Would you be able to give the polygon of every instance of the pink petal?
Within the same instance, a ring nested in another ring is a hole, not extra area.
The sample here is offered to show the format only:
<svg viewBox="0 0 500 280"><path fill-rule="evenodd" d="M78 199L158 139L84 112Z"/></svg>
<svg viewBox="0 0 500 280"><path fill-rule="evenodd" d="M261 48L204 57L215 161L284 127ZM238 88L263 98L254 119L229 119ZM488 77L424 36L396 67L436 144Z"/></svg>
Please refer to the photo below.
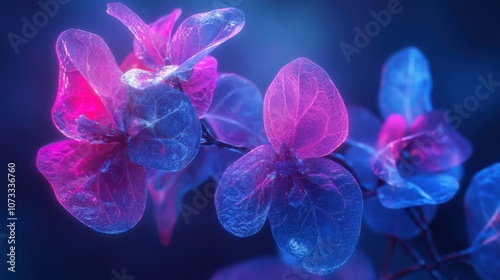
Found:
<svg viewBox="0 0 500 280"><path fill-rule="evenodd" d="M121 127L121 113L126 102L125 93L125 86L120 83L121 72L116 63L111 52L104 41L98 35L75 29L71 29L62 33L57 40L56 49L59 60L59 85L56 100L52 110L52 116L54 123L62 133L71 138L79 139L76 129L76 120L80 115L84 115L90 120L97 121L100 125L112 128Z"/></svg>
<svg viewBox="0 0 500 280"><path fill-rule="evenodd" d="M168 56L168 47L170 43L171 35L175 23L181 15L182 11L181 9L175 9L173 12L167 15L160 18L153 23L149 25L150 28L153 33L153 40L157 50L159 51L161 56L164 58Z"/></svg>
<svg viewBox="0 0 500 280"><path fill-rule="evenodd" d="M147 24L145 24L139 16L122 3L109 3L107 13L121 21L133 34L137 42L134 46L134 50L137 58L144 62L145 65L154 69L158 68L164 65L164 61L163 58L154 44L153 33Z"/></svg>
<svg viewBox="0 0 500 280"><path fill-rule="evenodd" d="M227 8L215 10L205 13L196 14L188 18L182 22L174 34L171 42L170 55L171 62L176 65L182 65L181 70L184 71L192 69L199 61L205 57L214 49L224 42L236 35L243 28L245 21L243 12L235 8Z"/></svg>
<svg viewBox="0 0 500 280"><path fill-rule="evenodd" d="M391 142L403 138L406 134L407 129L405 120L403 116L396 114L391 114L384 123L379 133L377 145L377 149L381 149L387 146Z"/></svg>
<svg viewBox="0 0 500 280"><path fill-rule="evenodd" d="M132 52L128 54L120 65L120 69L124 72L127 72L128 70L135 69L139 69L143 70L154 71L153 70L146 66L142 61L137 58L133 52Z"/></svg>
<svg viewBox="0 0 500 280"><path fill-rule="evenodd" d="M241 237L249 236L258 232L262 227L267 218L268 213L271 200L271 192L273 179L272 175L275 165L275 154L271 146L267 145L263 145L254 149L227 168L222 177L216 190L214 201L219 220L224 228L235 235Z"/></svg>
<svg viewBox="0 0 500 280"><path fill-rule="evenodd" d="M200 119L206 114L211 104L217 81L217 61L213 56L208 56L202 60L196 65L190 78L188 81L181 81L183 91L190 99Z"/></svg>
<svg viewBox="0 0 500 280"><path fill-rule="evenodd" d="M36 163L38 168L51 184L58 200L70 213L87 226L97 231L110 234L120 233L129 230L141 219L146 203L146 182L144 168L131 162L118 144L93 144L71 140L49 144L39 150Z"/></svg>
<svg viewBox="0 0 500 280"><path fill-rule="evenodd" d="M298 156L302 158L320 157L329 154L347 139L348 129L348 117L345 105L337 89L324 70L306 58L299 58L284 66L279 72L269 87L264 98L264 124L267 137L277 153L284 149L293 149Z"/></svg>

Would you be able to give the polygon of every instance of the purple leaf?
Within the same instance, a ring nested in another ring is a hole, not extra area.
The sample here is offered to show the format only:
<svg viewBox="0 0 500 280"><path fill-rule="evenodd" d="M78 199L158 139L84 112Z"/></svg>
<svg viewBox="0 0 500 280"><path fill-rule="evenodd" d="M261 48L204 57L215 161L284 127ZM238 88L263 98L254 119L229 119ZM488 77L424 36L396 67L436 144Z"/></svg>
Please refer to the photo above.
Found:
<svg viewBox="0 0 500 280"><path fill-rule="evenodd" d="M279 154L284 150L291 150L302 158L320 157L329 154L347 139L348 129L348 115L343 101L337 89L324 70L306 58L299 58L289 63L281 69L269 87L264 98L264 122L266 134L275 151Z"/></svg>
<svg viewBox="0 0 500 280"><path fill-rule="evenodd" d="M331 273L347 261L356 247L360 231L363 202L361 192L357 183L350 173L335 162L325 159L305 159L303 163L307 173L303 174L297 173L284 177L277 175L272 189L272 201L269 213L269 220L274 237L280 249L286 252L296 259L308 271L316 274L325 275Z"/></svg>
<svg viewBox="0 0 500 280"><path fill-rule="evenodd" d="M125 73L124 73L120 80L125 84L135 89L143 90L150 87L160 84L167 79L175 75L178 68L172 65L162 67L156 71L152 71L140 69L131 69Z"/></svg>
<svg viewBox="0 0 500 280"><path fill-rule="evenodd" d="M126 112L126 125L127 131L131 137L127 150L131 160L143 166L163 171L176 171L185 167L194 159L199 148L201 133L201 126L196 113L188 97L183 93L169 86L160 84L143 90L129 90L128 105Z"/></svg>
<svg viewBox="0 0 500 280"><path fill-rule="evenodd" d="M181 81L183 91L190 99L200 119L204 117L208 110L212 101L217 81L217 61L213 56L208 56L200 61L194 68L191 76L188 81Z"/></svg>
<svg viewBox="0 0 500 280"><path fill-rule="evenodd" d="M219 139L230 144L238 146L243 146L252 148L266 143L267 140L265 136L262 113L262 106L263 100L262 95L256 86L246 79L234 74L221 74L218 79L213 101L211 106L205 118Z"/></svg>
<svg viewBox="0 0 500 280"><path fill-rule="evenodd" d="M496 279L500 273L500 269L498 265L500 261L500 164L496 163L480 171L474 176L465 196L465 205L469 238L471 245L468 251L470 254L470 262L481 276L485 279Z"/></svg>
<svg viewBox="0 0 500 280"><path fill-rule="evenodd" d="M168 50L170 43L171 38L171 34L173 30L173 26L180 16L182 12L181 9L175 9L173 12L167 15L160 18L153 23L149 25L150 28L153 33L153 40L157 50L159 51L161 56L164 58L168 57Z"/></svg>
<svg viewBox="0 0 500 280"><path fill-rule="evenodd" d="M407 123L412 123L415 118L432 110L430 95L432 86L432 80L428 62L420 50L415 47L408 47L392 55L387 61L382 72L381 85L379 93L379 105L382 115L386 118L393 114L398 114L403 115Z"/></svg>
<svg viewBox="0 0 500 280"><path fill-rule="evenodd" d="M275 162L275 154L271 146L267 145L263 145L252 150L226 169L220 181L216 191L214 200L217 213L219 220L224 228L235 235L241 237L249 236L255 234L262 228L267 217L271 196L271 192Z"/></svg>
<svg viewBox="0 0 500 280"><path fill-rule="evenodd" d="M179 72L190 70L200 61L210 53L214 49L221 44L239 33L244 26L245 20L243 12L235 8L227 8L215 10L205 13L196 14L191 16L181 23L172 38L170 50L170 57L172 64L181 65Z"/></svg>
<svg viewBox="0 0 500 280"><path fill-rule="evenodd" d="M57 40L56 49L59 60L59 86L56 100L52 110L53 122L65 136L75 139L80 139L76 130L76 121L81 115L106 127L117 129L122 127L121 113L126 103L125 87L120 81L121 72L116 63L111 52L104 41L98 35L75 29L70 29L62 33Z"/></svg>
<svg viewBox="0 0 500 280"><path fill-rule="evenodd" d="M156 69L164 65L163 58L157 48L153 39L153 34L148 25L144 23L140 17L122 3L109 3L107 13L121 21L133 34L137 43L134 44L136 57L141 60L144 64L153 69Z"/></svg>
<svg viewBox="0 0 500 280"><path fill-rule="evenodd" d="M71 140L67 140L45 146L39 150L36 163L38 168L51 184L58 200L70 213L87 226L97 231L110 234L116 234L129 230L142 218L146 202L146 181L144 168L130 161L124 152L122 147L117 144L92 144Z"/></svg>

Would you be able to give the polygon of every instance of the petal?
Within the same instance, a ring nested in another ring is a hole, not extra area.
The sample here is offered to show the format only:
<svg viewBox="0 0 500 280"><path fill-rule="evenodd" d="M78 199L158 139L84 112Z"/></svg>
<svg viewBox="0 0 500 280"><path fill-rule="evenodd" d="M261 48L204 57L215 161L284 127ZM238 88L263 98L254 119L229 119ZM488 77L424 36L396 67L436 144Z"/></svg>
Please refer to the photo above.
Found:
<svg viewBox="0 0 500 280"><path fill-rule="evenodd" d="M351 167L355 174L358 181L363 188L370 190L375 190L378 182L378 177L374 174L370 165L370 161L372 154L363 149L356 147L349 147L345 153L345 159L347 164Z"/></svg>
<svg viewBox="0 0 500 280"><path fill-rule="evenodd" d="M465 196L465 205L469 238L471 244L469 251L471 256L469 261L483 278L488 279L497 279L500 272L498 264L500 261L500 183L500 163L496 163L480 171L474 176Z"/></svg>
<svg viewBox="0 0 500 280"><path fill-rule="evenodd" d="M264 130L262 115L262 108L263 100L262 95L256 86L248 80L235 74L222 74L218 78L212 105L204 118L210 125L218 139L236 146L243 146L252 148L267 142Z"/></svg>
<svg viewBox="0 0 500 280"><path fill-rule="evenodd" d="M195 67L191 76L188 81L181 81L183 91L190 99L199 117L202 118L207 112L212 101L217 80L217 61L213 56L208 56L200 61Z"/></svg>
<svg viewBox="0 0 500 280"><path fill-rule="evenodd" d="M135 38L134 50L136 57L140 59L147 66L154 69L158 68L164 65L163 58L157 48L153 39L153 33L147 24L145 24L139 16L122 3L109 3L108 6L107 13L119 20L132 32Z"/></svg>
<svg viewBox="0 0 500 280"><path fill-rule="evenodd" d="M228 231L239 237L244 237L252 235L258 232L262 227L267 217L271 198L272 176L275 166L275 154L271 146L267 145L262 145L252 150L226 169L220 181L216 191L214 200L217 213L219 220L224 228Z"/></svg>
<svg viewBox="0 0 500 280"><path fill-rule="evenodd" d="M159 51L161 56L164 58L168 57L168 45L170 44L171 34L173 30L173 26L180 16L183 10L179 9L175 9L173 12L167 15L160 18L151 24L149 25L150 29L153 33L153 40L157 50Z"/></svg>
<svg viewBox="0 0 500 280"><path fill-rule="evenodd" d="M267 137L277 153L281 152L283 148L288 150L292 149L301 158L321 157L330 153L347 139L348 129L348 115L343 101L337 89L327 74L322 68L305 58L299 58L284 66L279 72L269 87L264 98L264 124Z"/></svg>
<svg viewBox="0 0 500 280"><path fill-rule="evenodd" d="M392 236L403 240L410 239L420 234L421 230L412 220L406 209L388 209L381 204L378 197L370 197L365 199L364 208L364 219L372 231L378 234ZM432 221L437 211L438 207L434 205L430 205L421 207L427 222Z"/></svg>
<svg viewBox="0 0 500 280"><path fill-rule="evenodd" d="M197 187L204 182L209 179L212 169L213 152L201 148L196 158L185 168L177 172L165 172L154 170L150 170L147 177L148 185L148 190L153 200L155 214L155 218L160 239L163 245L166 246L170 244L171 237L180 212L181 206L185 193Z"/></svg>
<svg viewBox="0 0 500 280"><path fill-rule="evenodd" d="M294 257L308 271L317 274L324 275L332 272L346 262L353 252L356 246L360 231L363 199L358 184L349 172L335 162L323 158L318 159L305 159L304 163L308 172L304 174L296 174L286 177L276 176L272 192L272 202L269 214L269 220L274 237L279 248Z"/></svg>
<svg viewBox="0 0 500 280"><path fill-rule="evenodd" d="M62 133L71 138L80 139L76 130L76 119L82 115L90 120L95 121L103 126L116 129L121 127L121 112L126 103L125 92L125 86L120 83L121 72L116 63L111 52L105 42L98 35L75 29L70 29L62 33L57 40L56 49L59 61L59 86L56 100L52 110L52 116L54 123Z"/></svg>
<svg viewBox="0 0 500 280"><path fill-rule="evenodd" d="M97 231L110 234L116 234L126 231L135 226L143 214L146 202L146 182L144 168L137 165L129 160L123 152L123 148L116 144L106 144L98 145L72 140L68 140L48 145L39 150L36 163L38 168L51 184L58 200L70 213L87 226Z"/></svg>
<svg viewBox="0 0 500 280"><path fill-rule="evenodd" d="M420 174L409 177L403 186L395 187L397 186L384 185L378 189L378 196L384 207L393 209L404 208L413 206L432 205L441 204L447 202L453 198L459 188L459 183L454 177L444 173L427 174Z"/></svg>
<svg viewBox="0 0 500 280"><path fill-rule="evenodd" d="M142 61L137 58L133 52L132 52L128 54L120 65L120 69L124 72L126 72L129 70L134 69L138 69L152 71L152 70L145 65Z"/></svg>
<svg viewBox="0 0 500 280"><path fill-rule="evenodd" d="M401 114L409 124L418 116L432 110L430 95L432 86L432 80L429 67L427 60L417 47L408 47L392 55L386 62L382 72L381 85L379 93L379 105L382 115L386 118L392 114Z"/></svg>
<svg viewBox="0 0 500 280"><path fill-rule="evenodd" d="M364 149L373 153L375 147L377 143L377 137L382 127L382 122L373 114L368 110L362 107L356 106L348 106L347 108L349 119L349 133L348 137L346 141L351 145Z"/></svg>
<svg viewBox="0 0 500 280"><path fill-rule="evenodd" d="M191 69L202 59L207 56L210 52L221 44L234 36L241 31L245 22L244 14L241 10L234 8L227 8L214 10L210 12L197 14L191 16L181 23L172 38L170 53L171 62L176 65L182 65L180 71L186 71Z"/></svg>
<svg viewBox="0 0 500 280"><path fill-rule="evenodd" d="M459 165L466 161L472 155L472 146L469 142L447 123L444 120L444 113L437 111L419 116L411 126L410 130L410 134L419 136L409 143L409 150L411 158L414 162L414 164L418 170L430 172L434 172L446 170Z"/></svg>
<svg viewBox="0 0 500 280"><path fill-rule="evenodd" d="M377 149L383 149L392 142L400 139L406 136L407 129L405 120L402 115L394 114L388 117L384 123L379 133L378 138L377 145Z"/></svg>
<svg viewBox="0 0 500 280"><path fill-rule="evenodd" d="M146 89L153 86L160 84L164 84L163 82L169 78L173 77L178 72L176 72L178 68L175 66L169 65L160 68L156 71L145 70L139 69L132 69L123 74L121 81L125 84L135 89L142 90Z"/></svg>
<svg viewBox="0 0 500 280"><path fill-rule="evenodd" d="M143 90L129 90L128 97L128 107L125 115L127 120L126 126L128 134L132 136L128 146L128 154L133 161L145 167L165 171L177 171L187 166L195 157L199 148L201 133L201 126L196 113L188 97L181 92L169 86L160 84Z"/></svg>

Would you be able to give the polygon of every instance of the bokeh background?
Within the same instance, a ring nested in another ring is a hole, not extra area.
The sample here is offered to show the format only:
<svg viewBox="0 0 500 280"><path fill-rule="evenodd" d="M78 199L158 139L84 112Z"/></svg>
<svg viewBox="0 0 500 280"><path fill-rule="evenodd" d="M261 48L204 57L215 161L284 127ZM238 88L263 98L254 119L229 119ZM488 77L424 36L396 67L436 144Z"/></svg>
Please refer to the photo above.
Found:
<svg viewBox="0 0 500 280"><path fill-rule="evenodd" d="M241 239L233 236L219 225L212 202L197 215L192 215L189 223L179 220L169 247L163 247L158 240L150 200L143 218L136 227L128 232L114 236L98 233L81 224L59 205L48 183L35 168L36 151L45 144L64 139L51 122L50 111L56 94L58 70L54 47L58 34L67 28L78 28L98 34L107 42L119 62L132 49L132 36L124 26L105 12L107 1L72 0L59 7L59 11L16 53L7 38L9 31L21 35L22 18L27 17L31 21L33 15L41 9L36 0L3 1L0 10L0 32L1 38L0 74L2 87L0 97L1 153L0 169L7 174L7 162L15 162L17 169L17 258L15 275L6 273L6 239L0 240L0 279L113 279L112 270L119 272L123 269L137 280L148 279L207 279L220 268L251 257L275 253L275 246L268 224L255 236ZM154 0L124 2L146 21L150 22L178 7L183 9L181 20L194 13L212 10L219 4L235 5L245 13L247 22L241 33L217 49L213 54L219 60L219 71L237 73L250 79L264 92L279 69L294 58L305 56L322 66L330 75L348 104L359 104L377 112L377 95L381 68L387 56L404 47L414 45L422 50L430 62L434 83L432 99L436 108L448 109L474 94L480 76L492 75L494 81L500 80L500 1L467 1L463 0L423 1L401 0L402 12L392 16L391 22L358 54L354 54L348 64L339 46L342 41L353 45L355 26L362 28L373 19L369 11L386 9L388 0L322 1L188 0ZM442 206L431 226L439 253L446 253L465 248L468 244L463 206L463 196L473 174L484 167L500 160L500 87L467 118L459 129L474 145L475 153L465 165L466 170L461 189L453 201ZM364 224L359 245L371 258L375 269L379 271L385 255L387 239L373 234ZM442 271L447 279L475 279L474 271L464 264L445 266ZM5 232L7 180L1 183L0 206L0 234ZM412 262L404 253L397 251L393 269ZM422 241L416 238L411 244L422 250ZM416 274L407 279L425 279L426 274ZM189 193L184 202L190 206L194 193Z"/></svg>

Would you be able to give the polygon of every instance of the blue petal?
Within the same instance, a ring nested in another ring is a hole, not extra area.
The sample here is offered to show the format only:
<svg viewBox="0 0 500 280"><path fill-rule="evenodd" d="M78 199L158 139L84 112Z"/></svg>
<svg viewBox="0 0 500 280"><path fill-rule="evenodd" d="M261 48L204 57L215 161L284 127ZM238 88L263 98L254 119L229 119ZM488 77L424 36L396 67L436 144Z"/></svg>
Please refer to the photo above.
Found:
<svg viewBox="0 0 500 280"><path fill-rule="evenodd" d="M465 196L465 205L467 216L467 222L469 237L471 244L469 250L471 258L470 263L475 267L476 271L486 279L497 279L500 274L500 244L500 163L496 163L480 171L474 176Z"/></svg>
<svg viewBox="0 0 500 280"><path fill-rule="evenodd" d="M177 171L187 166L195 157L199 148L201 133L201 127L198 116L189 99L185 94L169 86L161 84L142 90L130 89L128 93L128 106L126 110L126 125L127 131L131 136L128 147L128 153L131 160L145 167L165 171Z"/></svg>
<svg viewBox="0 0 500 280"><path fill-rule="evenodd" d="M459 183L453 176L443 173L438 173L432 174L420 174L409 177L401 186L384 185L378 189L378 196L383 206L393 209L404 208L413 206L432 205L441 204L447 202L455 195L459 188Z"/></svg>
<svg viewBox="0 0 500 280"><path fill-rule="evenodd" d="M383 206L382 205L377 197L372 197L365 199L364 210L364 218L367 224L373 232L383 235L387 235L406 240L406 239L410 239L418 235L421 231L419 227L414 223L405 209L389 209ZM435 216L438 207L433 205L423 206L422 210L427 221L430 222Z"/></svg>
<svg viewBox="0 0 500 280"><path fill-rule="evenodd" d="M271 197L272 179L275 166L275 156L274 149L268 145L264 145L256 148L242 157L228 168L224 173L220 181L214 197L215 206L219 220L224 228L235 235L241 237L249 236L258 232L263 226L268 214Z"/></svg>
<svg viewBox="0 0 500 280"><path fill-rule="evenodd" d="M303 174L293 173L285 177L277 176L272 189L272 202L269 214L271 228L278 247L292 256L309 272L322 275L329 274L346 262L354 251L360 232L362 209L362 196L358 184L349 172L335 162L325 159L305 159L303 162L307 171Z"/></svg>
<svg viewBox="0 0 500 280"><path fill-rule="evenodd" d="M263 116L262 110L263 106L263 98L261 93L255 85L246 79L234 74L222 74L218 78L212 104L204 118L210 125L219 139L230 144L252 148L267 143L267 139L264 131Z"/></svg>
<svg viewBox="0 0 500 280"><path fill-rule="evenodd" d="M374 190L377 185L378 178L373 172L370 165L370 161L372 154L363 149L356 147L350 147L346 150L345 155L346 163L352 168L360 185L366 189L370 190Z"/></svg>
<svg viewBox="0 0 500 280"><path fill-rule="evenodd" d="M394 54L387 60L382 73L381 86L379 93L379 105L382 115L386 118L392 114L398 114L403 115L409 124L419 115L423 114L432 110L432 106L430 96L432 85L432 81L428 61L417 47L408 47Z"/></svg>
<svg viewBox="0 0 500 280"><path fill-rule="evenodd" d="M382 127L382 123L381 120L365 108L357 106L349 106L347 107L349 119L349 133L348 137L346 141L351 145L361 148L373 153L378 139L378 135Z"/></svg>

